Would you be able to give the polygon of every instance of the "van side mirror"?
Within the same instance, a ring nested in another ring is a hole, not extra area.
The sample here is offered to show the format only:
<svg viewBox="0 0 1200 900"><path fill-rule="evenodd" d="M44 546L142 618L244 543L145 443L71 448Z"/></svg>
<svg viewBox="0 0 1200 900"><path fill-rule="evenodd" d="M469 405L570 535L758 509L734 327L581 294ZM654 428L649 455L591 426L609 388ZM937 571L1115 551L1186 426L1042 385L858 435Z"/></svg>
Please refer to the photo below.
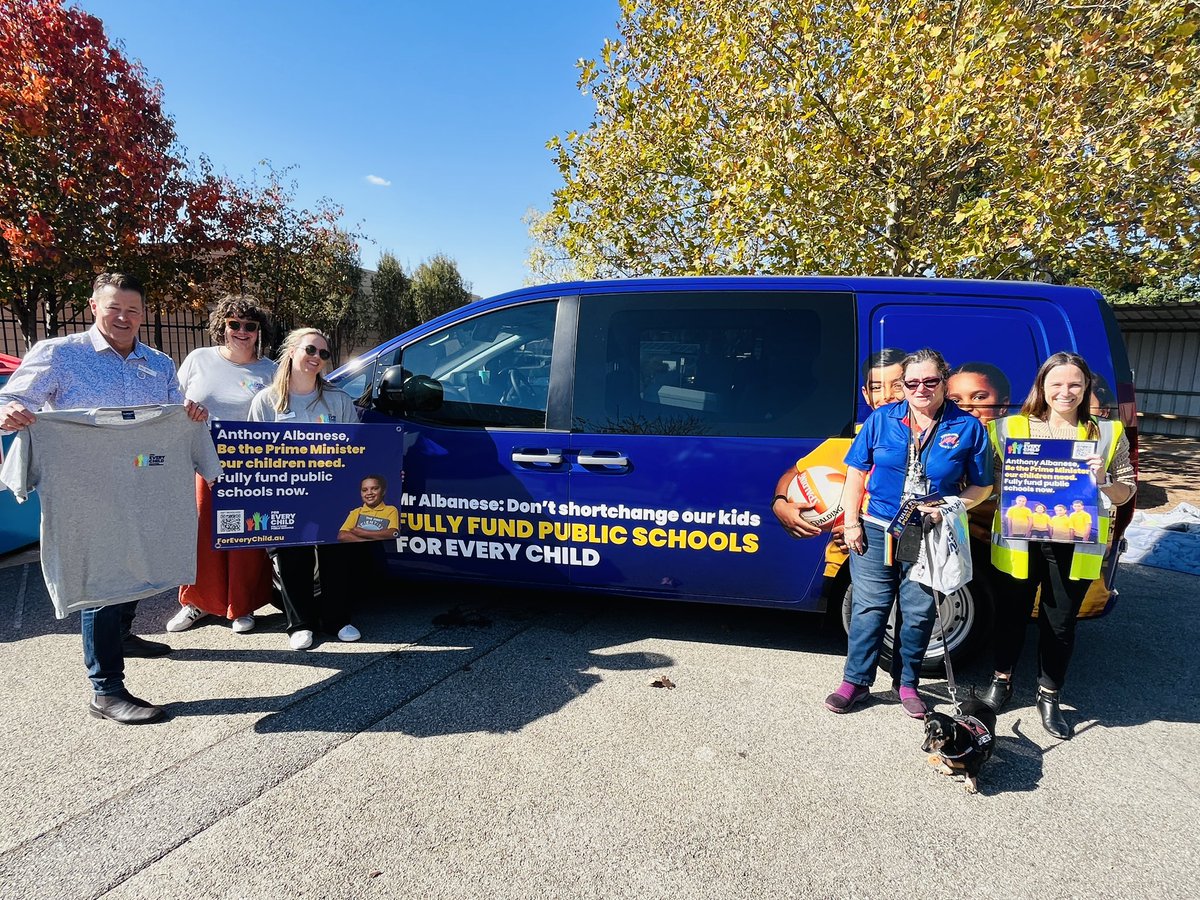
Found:
<svg viewBox="0 0 1200 900"><path fill-rule="evenodd" d="M377 404L382 410L429 412L440 408L443 403L443 389L440 382L428 376L412 374L399 365L394 365L385 370L379 386Z"/></svg>

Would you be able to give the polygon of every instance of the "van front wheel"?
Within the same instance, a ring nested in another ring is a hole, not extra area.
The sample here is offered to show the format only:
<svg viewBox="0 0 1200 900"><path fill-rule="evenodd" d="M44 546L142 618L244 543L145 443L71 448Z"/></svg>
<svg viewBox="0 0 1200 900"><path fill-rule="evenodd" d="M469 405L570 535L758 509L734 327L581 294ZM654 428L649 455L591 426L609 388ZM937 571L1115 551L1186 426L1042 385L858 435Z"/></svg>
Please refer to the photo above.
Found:
<svg viewBox="0 0 1200 900"><path fill-rule="evenodd" d="M985 591L980 590L979 585L974 582L954 593L942 597L939 613L945 632L944 640L936 623L922 666L923 673L931 674L944 673L944 654L948 647L953 662L959 662L968 658L976 648L990 621L990 605ZM896 640L896 610L894 605L889 616L879 661L880 668L890 672ZM849 633L852 605L853 583L846 587L842 607L843 628Z"/></svg>

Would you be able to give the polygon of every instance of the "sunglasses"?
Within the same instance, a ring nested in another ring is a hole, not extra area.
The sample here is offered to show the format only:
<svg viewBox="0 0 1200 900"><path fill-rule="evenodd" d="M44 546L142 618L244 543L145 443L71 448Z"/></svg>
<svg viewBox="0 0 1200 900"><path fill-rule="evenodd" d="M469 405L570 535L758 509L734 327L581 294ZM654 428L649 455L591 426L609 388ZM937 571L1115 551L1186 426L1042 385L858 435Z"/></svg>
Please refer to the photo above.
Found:
<svg viewBox="0 0 1200 900"><path fill-rule="evenodd" d="M234 332L238 332L244 329L248 333L254 333L258 331L260 325L256 322L248 322L244 323L234 320L227 320L225 324L228 329Z"/></svg>
<svg viewBox="0 0 1200 900"><path fill-rule="evenodd" d="M942 383L943 379L940 377L930 377L922 379L906 380L903 383L904 387L910 391L914 391L923 386L928 389L934 389Z"/></svg>
<svg viewBox="0 0 1200 900"><path fill-rule="evenodd" d="M330 351L323 349L319 349L313 345L307 345L302 348L307 356L319 355L322 361L328 361L331 357Z"/></svg>

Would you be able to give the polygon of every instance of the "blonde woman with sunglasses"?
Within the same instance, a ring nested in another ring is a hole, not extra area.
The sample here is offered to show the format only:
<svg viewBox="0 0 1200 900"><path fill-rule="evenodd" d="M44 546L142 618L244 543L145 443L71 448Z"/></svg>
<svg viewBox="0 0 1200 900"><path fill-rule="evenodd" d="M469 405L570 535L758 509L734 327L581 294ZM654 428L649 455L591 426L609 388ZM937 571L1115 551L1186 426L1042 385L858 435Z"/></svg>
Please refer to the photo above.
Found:
<svg viewBox="0 0 1200 900"><path fill-rule="evenodd" d="M290 648L301 651L312 646L315 632L319 630L335 635L342 641L358 641L361 633L350 622L349 597L344 587L348 582L346 546L322 545L280 548L276 552ZM348 394L329 385L324 375L331 358L328 336L316 329L300 328L289 333L280 348L278 367L271 386L257 396L250 407L250 421L296 424L338 424L359 422L359 413ZM319 565L322 593L316 598L314 589Z"/></svg>
<svg viewBox="0 0 1200 900"><path fill-rule="evenodd" d="M246 421L253 398L270 384L276 368L272 360L261 355L264 343L270 340L270 315L253 297L227 296L217 303L209 319L209 334L215 346L196 349L186 357L177 374L186 398L207 410L210 420ZM250 549L233 551L215 550L212 546L212 490L202 478L197 478L196 488L199 516L196 583L179 588L180 608L165 625L168 632L180 632L211 616L228 621L235 633L251 632L255 624L254 611L271 600L270 562L264 550Z"/></svg>

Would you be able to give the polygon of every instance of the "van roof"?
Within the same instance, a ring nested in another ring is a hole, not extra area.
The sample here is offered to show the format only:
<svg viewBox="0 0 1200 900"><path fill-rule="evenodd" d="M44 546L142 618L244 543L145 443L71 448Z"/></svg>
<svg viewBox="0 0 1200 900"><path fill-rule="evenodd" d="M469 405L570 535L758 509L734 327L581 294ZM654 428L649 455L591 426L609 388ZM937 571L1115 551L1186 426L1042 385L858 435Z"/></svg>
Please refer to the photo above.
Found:
<svg viewBox="0 0 1200 900"><path fill-rule="evenodd" d="M1042 282L1020 281L863 276L766 276L678 276L566 282L529 286L478 301L484 303L506 300L515 296L560 296L569 294L626 293L645 290L658 291L677 289L699 290L738 287L754 290L769 289L802 289L937 295L946 294L987 296L1001 293L1007 296L1045 297L1054 294L1089 295L1099 300L1099 292L1091 288L1048 284Z"/></svg>

